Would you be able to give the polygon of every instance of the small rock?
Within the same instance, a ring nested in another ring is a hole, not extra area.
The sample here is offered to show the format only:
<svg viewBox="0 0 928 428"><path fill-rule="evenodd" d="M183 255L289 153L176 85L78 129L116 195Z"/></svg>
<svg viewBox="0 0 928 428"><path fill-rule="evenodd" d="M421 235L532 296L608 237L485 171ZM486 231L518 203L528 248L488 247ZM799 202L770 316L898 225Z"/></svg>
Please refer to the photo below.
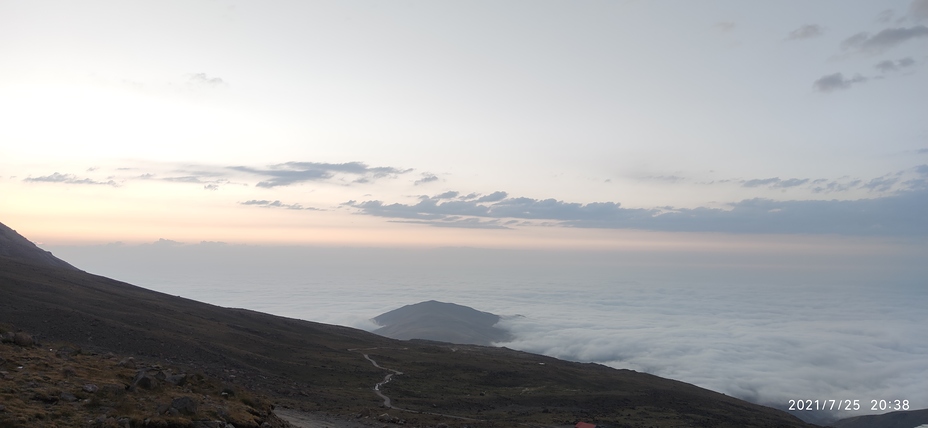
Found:
<svg viewBox="0 0 928 428"><path fill-rule="evenodd" d="M133 391L139 387L149 390L159 386L159 377L163 380L165 377L160 371L148 370L139 370L132 382L130 389ZM162 375L158 376L158 374Z"/></svg>
<svg viewBox="0 0 928 428"><path fill-rule="evenodd" d="M195 414L197 410L197 402L193 399L189 397L183 396L185 397L179 397L174 399L171 404L171 408L176 410L182 413L190 415Z"/></svg>
<svg viewBox="0 0 928 428"><path fill-rule="evenodd" d="M34 339L29 335L25 333L19 332L13 336L13 342L17 345L23 347L29 347L34 345L35 343Z"/></svg>
<svg viewBox="0 0 928 428"><path fill-rule="evenodd" d="M13 343L14 337L14 333L12 332L3 332L0 336L0 343Z"/></svg>
<svg viewBox="0 0 928 428"><path fill-rule="evenodd" d="M83 391L89 393L94 393L98 391L99 389L97 385L93 384L84 384L82 388Z"/></svg>
<svg viewBox="0 0 928 428"><path fill-rule="evenodd" d="M120 367L136 368L136 366L135 361L133 357L129 357L120 361L117 365Z"/></svg>
<svg viewBox="0 0 928 428"><path fill-rule="evenodd" d="M66 360L70 360L73 356L81 353L81 349L78 347L67 346L63 346L56 351L56 356Z"/></svg>
<svg viewBox="0 0 928 428"><path fill-rule="evenodd" d="M68 392L62 392L59 397L61 401L69 402L73 402L77 400L76 396Z"/></svg>
<svg viewBox="0 0 928 428"><path fill-rule="evenodd" d="M183 386L186 382L187 378L187 374L178 374L174 375L169 375L165 377L165 381L174 385L179 386Z"/></svg>

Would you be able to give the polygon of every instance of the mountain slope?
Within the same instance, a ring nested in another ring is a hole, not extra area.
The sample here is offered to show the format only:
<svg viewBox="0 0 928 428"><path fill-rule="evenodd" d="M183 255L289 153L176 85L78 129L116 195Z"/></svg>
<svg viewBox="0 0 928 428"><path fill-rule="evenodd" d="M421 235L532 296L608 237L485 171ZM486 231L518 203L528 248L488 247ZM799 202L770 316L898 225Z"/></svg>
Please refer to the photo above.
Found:
<svg viewBox="0 0 928 428"><path fill-rule="evenodd" d="M0 223L0 257L6 257L26 263L43 266L76 269L66 262L39 248L33 243L15 231L4 224Z"/></svg>
<svg viewBox="0 0 928 428"><path fill-rule="evenodd" d="M66 267L43 266L0 256L0 321L31 332L41 341L54 340L70 342L92 351L135 355L208 374L272 396L278 403L309 411L322 411L338 415L379 414L382 400L372 392L373 385L384 380L385 371L371 364L371 359L386 368L404 372L380 388L398 408L485 420L484 426L519 423L557 425L582 419L617 426L811 427L784 412L746 402L685 383L627 370L618 370L599 365L577 363L501 348L416 341L398 341L355 329L286 318L242 309L223 308L145 289ZM473 421L426 414L403 412L409 425L475 425Z"/></svg>
<svg viewBox="0 0 928 428"><path fill-rule="evenodd" d="M465 306L431 300L401 307L377 316L373 320L382 327L372 332L380 335L400 340L421 339L462 344L490 345L511 340L509 332L495 326L501 318L497 315L481 311Z"/></svg>

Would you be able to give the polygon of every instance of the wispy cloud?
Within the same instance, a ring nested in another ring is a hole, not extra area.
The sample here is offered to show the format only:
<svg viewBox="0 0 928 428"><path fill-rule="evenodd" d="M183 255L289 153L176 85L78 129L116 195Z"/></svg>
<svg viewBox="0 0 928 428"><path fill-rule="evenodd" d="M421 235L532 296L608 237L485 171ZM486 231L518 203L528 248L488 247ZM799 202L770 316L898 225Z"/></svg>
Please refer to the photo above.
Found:
<svg viewBox="0 0 928 428"><path fill-rule="evenodd" d="M499 201L504 199L508 196L507 192L501 191L497 191L487 195L477 198L475 202L479 203L486 202L494 202Z"/></svg>
<svg viewBox="0 0 928 428"><path fill-rule="evenodd" d="M856 75L852 78L848 79L841 72L823 76L813 83L813 88L820 92L829 93L838 90L842 90L850 88L852 85L864 82L868 79L860 75Z"/></svg>
<svg viewBox="0 0 928 428"><path fill-rule="evenodd" d="M287 186L306 182L330 180L341 174L347 176L353 177L352 183L368 183L383 178L389 178L412 171L412 169L402 169L391 167L370 167L366 164L361 162L352 162L335 164L331 163L303 162L288 162L269 166L265 169L245 166L233 166L228 169L266 177L269 179L257 183L256 187L271 188L281 186Z"/></svg>
<svg viewBox="0 0 928 428"><path fill-rule="evenodd" d="M511 228L503 224L498 220L483 220L476 218L447 217L437 220L395 220L390 222L399 223L419 224L437 227L452 228L483 229L500 229L507 230Z"/></svg>
<svg viewBox="0 0 928 428"><path fill-rule="evenodd" d="M439 179L436 175L429 173L423 173L421 174L422 178L418 179L419 180L414 181L414 185L420 185L432 182L438 181Z"/></svg>
<svg viewBox="0 0 928 428"><path fill-rule="evenodd" d="M745 180L741 182L743 187L748 187L748 188L769 186L775 188L787 188L800 186L811 181L807 178L802 179L794 178L783 180L777 177L772 178L760 179Z"/></svg>
<svg viewBox="0 0 928 428"><path fill-rule="evenodd" d="M305 207L300 204L285 204L278 200L271 201L269 200L249 200L244 202L240 202L241 205L252 206L256 206L264 208L279 208L293 210L300 210L323 211L322 209L310 207Z"/></svg>
<svg viewBox="0 0 928 428"><path fill-rule="evenodd" d="M111 179L104 181L99 181L88 178L79 178L72 174L62 174L55 171L53 174L44 176L34 177L28 177L22 180L25 182L44 183L82 184L91 185L105 185L119 188L120 184Z"/></svg>
<svg viewBox="0 0 928 428"><path fill-rule="evenodd" d="M640 180L661 182L670 183L674 183L681 182L686 180L686 178L675 175L661 175L659 176L649 176L641 177Z"/></svg>
<svg viewBox="0 0 928 428"><path fill-rule="evenodd" d="M858 33L844 40L841 44L842 49L847 51L876 54L884 52L910 40L916 39L924 37L928 37L928 28L924 25L918 25L911 27L902 27L885 29L873 35L865 32Z"/></svg>
<svg viewBox="0 0 928 428"><path fill-rule="evenodd" d="M215 87L218 86L226 86L227 84L222 78L216 77L211 77L204 73L195 73L190 75L188 80L188 84L195 85L202 85Z"/></svg>
<svg viewBox="0 0 928 428"><path fill-rule="evenodd" d="M879 70L883 73L892 72L907 68L912 67L917 63L913 58L909 57L905 57L895 61L889 60L885 60L878 63L873 67Z"/></svg>
<svg viewBox="0 0 928 428"><path fill-rule="evenodd" d="M808 25L803 25L795 30L791 31L786 38L789 40L801 40L813 38L821 36L824 32L824 29L820 26L816 24L806 24Z"/></svg>

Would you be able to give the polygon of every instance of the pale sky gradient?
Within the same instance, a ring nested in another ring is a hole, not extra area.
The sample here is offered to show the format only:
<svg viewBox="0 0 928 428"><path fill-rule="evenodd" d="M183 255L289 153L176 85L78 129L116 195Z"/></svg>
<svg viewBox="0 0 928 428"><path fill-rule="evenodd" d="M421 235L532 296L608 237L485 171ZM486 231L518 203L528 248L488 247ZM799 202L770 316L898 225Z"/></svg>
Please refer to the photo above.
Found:
<svg viewBox="0 0 928 428"><path fill-rule="evenodd" d="M45 244L176 241L364 246L443 246L611 249L777 247L782 244L828 251L903 252L926 245L928 221L928 1L706 2L566 1L359 1L313 2L161 1L1 2L0 11L0 221Z"/></svg>

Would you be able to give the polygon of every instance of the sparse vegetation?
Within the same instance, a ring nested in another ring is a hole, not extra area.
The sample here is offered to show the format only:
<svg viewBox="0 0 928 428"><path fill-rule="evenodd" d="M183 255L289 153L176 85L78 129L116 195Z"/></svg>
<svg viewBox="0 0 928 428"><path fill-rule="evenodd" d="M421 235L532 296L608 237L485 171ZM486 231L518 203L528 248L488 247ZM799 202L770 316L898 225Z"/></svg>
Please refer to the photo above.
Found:
<svg viewBox="0 0 928 428"><path fill-rule="evenodd" d="M83 353L79 347L66 344L50 344L23 346L12 343L0 344L0 402L4 403L0 415L0 427L83 427L88 426L111 427L188 427L211 426L205 423L232 424L236 427L288 426L271 413L272 405L265 399L246 392L240 388L200 374L186 374L180 369L163 366L158 362L125 364L126 360L111 354ZM151 376L148 382L139 382L145 376ZM249 398L235 399L236 395ZM11 328L3 326L7 333Z"/></svg>

